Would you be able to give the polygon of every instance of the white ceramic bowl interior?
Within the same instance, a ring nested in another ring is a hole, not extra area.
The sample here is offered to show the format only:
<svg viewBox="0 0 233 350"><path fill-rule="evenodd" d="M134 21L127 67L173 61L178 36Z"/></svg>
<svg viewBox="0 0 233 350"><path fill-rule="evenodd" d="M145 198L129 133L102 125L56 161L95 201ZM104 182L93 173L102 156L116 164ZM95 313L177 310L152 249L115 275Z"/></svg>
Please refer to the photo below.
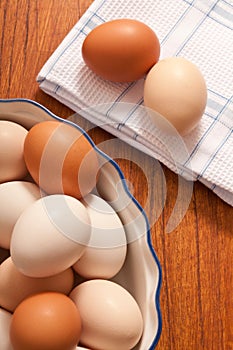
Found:
<svg viewBox="0 0 233 350"><path fill-rule="evenodd" d="M160 264L151 243L149 223L143 209L130 193L126 185L123 173L115 161L110 158L95 146L89 136L77 125L69 121L67 121L55 115L41 105L31 100L23 99L10 99L8 100L0 100L0 120L6 120L15 122L29 129L36 123L47 120L56 120L68 123L79 129L95 147L102 165L96 190L102 198L109 202L119 215L125 227L128 243L127 257L123 267L119 273L112 279L116 282L120 284L130 292L136 299L141 309L144 321L144 328L143 335L140 342L133 350L154 350L158 341L162 330L159 300L161 281L161 269ZM0 250L0 261L4 259L6 254L5 250Z"/></svg>

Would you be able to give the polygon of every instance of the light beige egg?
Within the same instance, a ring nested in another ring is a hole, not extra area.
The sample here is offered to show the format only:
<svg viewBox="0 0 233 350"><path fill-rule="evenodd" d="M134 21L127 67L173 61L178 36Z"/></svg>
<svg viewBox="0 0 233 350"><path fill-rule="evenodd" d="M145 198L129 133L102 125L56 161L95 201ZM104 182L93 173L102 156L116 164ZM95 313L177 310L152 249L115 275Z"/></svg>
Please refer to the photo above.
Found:
<svg viewBox="0 0 233 350"><path fill-rule="evenodd" d="M50 291L59 292L65 294L69 294L73 286L74 280L74 274L71 268L69 268L62 272L54 276L49 277L45 278L34 278L23 275L15 266L12 261L11 256L0 265L0 306L6 309L12 313L18 305L27 297L32 294L42 292Z"/></svg>
<svg viewBox="0 0 233 350"><path fill-rule="evenodd" d="M146 78L144 88L144 103L152 112L148 114L157 127L164 129L166 131L170 129L168 123L170 123L181 135L185 135L190 132L196 127L202 116L205 110L207 99L207 87L203 76L199 69L196 65L184 58L180 57L173 57L160 60L149 72Z"/></svg>
<svg viewBox="0 0 233 350"><path fill-rule="evenodd" d="M13 180L19 180L25 177L28 172L24 160L23 151L24 145L24 141L28 132L25 128L15 123L8 121L0 120L0 138L1 142L0 155L0 183Z"/></svg>
<svg viewBox="0 0 233 350"><path fill-rule="evenodd" d="M73 289L69 297L74 301L80 313L82 324L82 331L80 341L81 344L92 349L111 350L128 350L133 348L139 341L141 337L143 329L143 318L139 307L136 301L128 291L116 283L106 280L97 279L84 282Z"/></svg>
<svg viewBox="0 0 233 350"><path fill-rule="evenodd" d="M40 190L38 186L32 183L24 181L13 181L0 184L0 208L1 206L0 215L0 246L6 249L10 249L10 242L13 229L16 222L19 217L26 208L28 206L41 197Z"/></svg>
<svg viewBox="0 0 233 350"><path fill-rule="evenodd" d="M59 194L61 195L52 195L41 198L25 209L15 224L12 236L10 249L12 260L20 272L30 277L46 277L54 275L63 271L74 264L81 256L84 252L86 246L90 240L91 230L90 218L85 207L79 200L70 196Z"/></svg>
<svg viewBox="0 0 233 350"><path fill-rule="evenodd" d="M13 350L13 348L10 341L10 327L12 316L12 314L5 310L1 308L0 309L0 349L3 350Z"/></svg>
<svg viewBox="0 0 233 350"><path fill-rule="evenodd" d="M82 201L90 217L91 225L91 237L87 247L84 253L78 261L73 266L74 270L84 277L89 279L94 278L111 278L118 273L124 263L127 250L127 242L123 224L117 214L107 202L101 198L93 194L88 194Z"/></svg>

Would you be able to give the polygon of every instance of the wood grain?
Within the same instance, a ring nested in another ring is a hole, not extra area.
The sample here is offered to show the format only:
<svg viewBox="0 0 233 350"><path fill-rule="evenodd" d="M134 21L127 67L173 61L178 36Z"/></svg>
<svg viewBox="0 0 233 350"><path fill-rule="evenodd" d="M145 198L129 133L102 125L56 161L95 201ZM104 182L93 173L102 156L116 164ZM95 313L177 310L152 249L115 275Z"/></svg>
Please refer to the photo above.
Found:
<svg viewBox="0 0 233 350"><path fill-rule="evenodd" d="M157 350L228 350L233 349L233 299L232 295L233 281L233 221L232 208L225 203L200 183L195 183L190 203L180 224L169 233L166 232L166 227L177 199L178 179L176 175L156 161L121 142L116 157L129 183L133 194L145 208L152 225L151 232L153 245L161 263L163 274L163 281L161 293L161 306L163 322L163 329ZM36 76L43 65L65 36L92 2L88 0L0 0L0 66L0 98L24 97L38 101L56 114L65 118L74 112L38 89ZM93 128L90 133L97 145L113 137L97 128ZM179 185L183 198L188 194L190 184L184 181ZM80 118L80 124L86 128L91 128L90 124ZM176 216L182 215L182 201L178 206Z"/></svg>

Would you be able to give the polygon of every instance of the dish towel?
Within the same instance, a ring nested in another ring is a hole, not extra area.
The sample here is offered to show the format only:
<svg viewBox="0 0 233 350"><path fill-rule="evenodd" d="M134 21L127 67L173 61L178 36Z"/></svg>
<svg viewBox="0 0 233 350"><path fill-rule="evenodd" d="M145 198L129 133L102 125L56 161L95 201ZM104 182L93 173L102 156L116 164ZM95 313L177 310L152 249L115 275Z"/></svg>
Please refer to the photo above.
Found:
<svg viewBox="0 0 233 350"><path fill-rule="evenodd" d="M227 203L233 206L233 139L232 135L233 119L233 0L95 0L86 12L64 39L42 68L37 78L40 88L92 122L98 125L137 148L159 160L173 171L189 180L199 180L212 190ZM182 56L197 65L203 74L207 84L208 98L205 112L199 124L193 131L178 142L171 137L161 138L159 130L152 127L150 119L145 117L145 109L143 105L143 93L144 79L139 80L132 83L115 83L104 80L97 76L84 64L81 53L82 44L86 36L93 28L102 23L116 18L130 18L140 20L152 28L158 36L161 46L161 52L160 59L173 56Z"/></svg>

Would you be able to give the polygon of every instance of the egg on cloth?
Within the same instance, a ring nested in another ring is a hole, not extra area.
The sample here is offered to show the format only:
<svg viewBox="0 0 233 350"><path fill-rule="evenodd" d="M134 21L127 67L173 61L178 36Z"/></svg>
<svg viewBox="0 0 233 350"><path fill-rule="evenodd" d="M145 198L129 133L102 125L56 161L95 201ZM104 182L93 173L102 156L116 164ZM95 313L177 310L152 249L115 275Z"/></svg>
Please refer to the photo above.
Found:
<svg viewBox="0 0 233 350"><path fill-rule="evenodd" d="M73 270L69 268L62 272L53 276L42 278L35 278L29 277L21 273L15 266L12 261L11 257L8 257L0 266L0 306L9 311L13 312L20 302L21 302L27 297L32 294L49 291L59 292L65 294L69 294L73 287L74 281L74 275Z"/></svg>
<svg viewBox="0 0 233 350"><path fill-rule="evenodd" d="M78 261L73 266L74 270L80 275L88 279L95 278L111 278L118 273L121 268L122 267L126 257L127 245L126 237L123 224L118 216L111 206L103 199L93 194L88 194L82 201L87 210L90 217L91 225L91 237L87 247L84 253Z"/></svg>
<svg viewBox="0 0 233 350"><path fill-rule="evenodd" d="M144 91L144 105L149 108L148 114L153 122L160 128L164 130L169 130L169 124L171 124L177 131L180 135L186 135L194 129L203 115L207 101L207 87L203 76L198 67L193 63L182 57L170 57L161 60L151 68L145 80Z"/></svg>
<svg viewBox="0 0 233 350"><path fill-rule="evenodd" d="M66 194L77 198L81 198L90 192L95 186L98 175L99 164L96 152L92 145L81 131L64 122L52 121L44 121L33 126L28 133L24 143L24 159L30 174L36 183L48 194Z"/></svg>
<svg viewBox="0 0 233 350"><path fill-rule="evenodd" d="M89 216L86 208L78 199L65 195L60 194L42 197L26 208L20 216L14 227L11 240L10 251L13 262L22 273L30 277L46 277L54 275L63 271L72 266L83 254L91 236L91 225Z"/></svg>
<svg viewBox="0 0 233 350"><path fill-rule="evenodd" d="M1 142L0 155L0 183L13 180L18 180L22 179L26 176L28 172L25 163L23 154L23 150L25 138L28 132L25 128L20 125L10 121L0 120L0 138Z"/></svg>
<svg viewBox="0 0 233 350"><path fill-rule="evenodd" d="M70 294L70 298L75 302L80 314L82 325L82 330L80 340L81 344L92 349L105 350L130 350L137 344L141 337L143 329L143 318L138 304L128 291L116 283L108 280L96 279L84 282L74 288Z"/></svg>
<svg viewBox="0 0 233 350"><path fill-rule="evenodd" d="M28 206L41 197L41 193L39 187L32 183L24 181L11 181L0 184L0 208L1 206L0 215L0 247L7 249L11 248L10 247L10 242L13 229L15 224L17 220L24 210Z"/></svg>
<svg viewBox="0 0 233 350"><path fill-rule="evenodd" d="M10 337L14 350L28 350L74 350L79 341L81 330L81 319L77 308L71 299L62 293L48 292L46 293L39 293L30 296L20 303L13 314L10 326Z"/></svg>
<svg viewBox="0 0 233 350"><path fill-rule="evenodd" d="M158 61L160 53L160 43L154 31L147 25L137 20L131 19L114 19L114 20L101 24L96 27L88 34L83 43L82 48L82 56L87 66L94 72L102 78L116 82L130 82L142 78L157 61Z"/></svg>

